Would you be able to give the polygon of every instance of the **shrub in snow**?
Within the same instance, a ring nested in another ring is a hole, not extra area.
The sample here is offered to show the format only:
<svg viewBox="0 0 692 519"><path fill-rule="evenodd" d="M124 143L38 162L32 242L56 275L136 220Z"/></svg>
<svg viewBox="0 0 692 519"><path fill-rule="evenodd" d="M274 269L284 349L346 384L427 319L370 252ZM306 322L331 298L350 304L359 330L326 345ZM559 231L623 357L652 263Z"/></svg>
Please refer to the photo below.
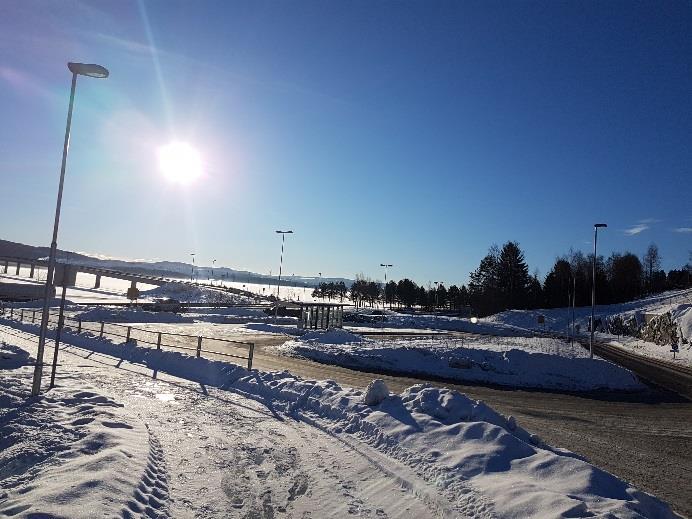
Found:
<svg viewBox="0 0 692 519"><path fill-rule="evenodd" d="M363 397L363 401L366 405L371 406L379 405L383 401L389 396L389 391L384 381L380 379L376 379L368 384L365 394Z"/></svg>

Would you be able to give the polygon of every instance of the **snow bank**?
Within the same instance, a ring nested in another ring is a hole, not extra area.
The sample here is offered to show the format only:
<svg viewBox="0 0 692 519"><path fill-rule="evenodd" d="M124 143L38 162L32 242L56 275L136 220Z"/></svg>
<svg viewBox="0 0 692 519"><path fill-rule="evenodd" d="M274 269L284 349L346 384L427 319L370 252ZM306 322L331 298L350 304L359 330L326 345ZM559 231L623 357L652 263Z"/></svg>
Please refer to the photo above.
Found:
<svg viewBox="0 0 692 519"><path fill-rule="evenodd" d="M247 303L252 301L249 297L231 293L221 290L208 287L188 285L190 284L171 282L141 293L141 298L171 298L183 302L195 302L242 303Z"/></svg>
<svg viewBox="0 0 692 519"><path fill-rule="evenodd" d="M38 397L29 397L31 367L26 367L7 372L7 357L29 359L28 353L18 354L21 349L10 345L1 345L0 351L0 516L43 517L85 517L85 511L97 511L102 516L114 517L148 510L153 512L158 499L143 482L148 469L149 441L147 429L138 420L128 417L121 405L92 391L57 388Z"/></svg>
<svg viewBox="0 0 692 519"><path fill-rule="evenodd" d="M189 316L183 316L170 312L151 312L136 308L96 307L88 310L74 314L74 319L79 318L83 321L127 323L169 323L194 322Z"/></svg>
<svg viewBox="0 0 692 519"><path fill-rule="evenodd" d="M301 341L314 342L324 344L339 344L356 343L361 341L363 337L342 329L330 329L328 330L311 330L301 336Z"/></svg>
<svg viewBox="0 0 692 519"><path fill-rule="evenodd" d="M325 344L317 341L309 341L304 337L272 348L282 354L299 356L329 364L375 372L400 373L438 377L454 381L496 384L504 386L576 391L591 391L604 388L614 390L633 391L645 388L630 371L615 364L597 357L591 360L588 353L581 346L550 338L494 337L473 337L465 340L451 339L362 340L358 342Z"/></svg>

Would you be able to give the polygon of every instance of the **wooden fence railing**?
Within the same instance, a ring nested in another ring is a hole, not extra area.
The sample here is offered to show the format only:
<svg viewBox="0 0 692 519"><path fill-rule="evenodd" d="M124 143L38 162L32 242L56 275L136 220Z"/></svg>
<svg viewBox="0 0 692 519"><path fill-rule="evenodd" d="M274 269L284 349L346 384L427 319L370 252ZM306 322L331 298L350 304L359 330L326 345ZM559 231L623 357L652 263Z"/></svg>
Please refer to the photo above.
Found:
<svg viewBox="0 0 692 519"><path fill-rule="evenodd" d="M139 328L131 325L101 321L84 321L80 318L74 318L63 316L63 330L78 334L86 333L100 337L110 337L124 339L123 343L133 343L161 350L170 349L175 350L194 351L196 357L201 357L205 354L215 355L247 361L247 369L252 369L252 365L254 353L254 343L197 335L191 335ZM41 309L24 309L6 308L3 316L19 321L40 324L41 320ZM58 315L49 314L49 325L58 326Z"/></svg>

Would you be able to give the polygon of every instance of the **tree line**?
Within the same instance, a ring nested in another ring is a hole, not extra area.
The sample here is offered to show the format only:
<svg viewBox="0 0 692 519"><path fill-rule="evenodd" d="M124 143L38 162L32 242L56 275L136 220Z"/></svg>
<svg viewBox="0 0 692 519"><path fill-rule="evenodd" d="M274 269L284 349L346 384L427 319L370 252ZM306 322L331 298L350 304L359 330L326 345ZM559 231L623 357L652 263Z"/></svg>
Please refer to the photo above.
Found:
<svg viewBox="0 0 692 519"><path fill-rule="evenodd" d="M313 297L343 300L347 297L358 307L383 303L392 307L418 307L429 310L437 309L454 311L464 308L476 315L483 316L511 309L526 309L564 307L569 305L584 306L591 304L591 285L593 274L593 255L586 255L580 251L570 250L566 255L558 257L544 280L540 280L537 273L530 274L524 253L517 242L509 241L500 248L494 244L470 276L468 285L446 287L443 283L422 286L407 278L397 281L389 281L386 285L359 274L349 289L344 282L321 283L313 292ZM651 244L641 259L631 252L614 252L607 258L596 256L595 281L598 304L620 303L668 290L692 287L692 260L682 267L665 272L661 267L661 257L657 245Z"/></svg>

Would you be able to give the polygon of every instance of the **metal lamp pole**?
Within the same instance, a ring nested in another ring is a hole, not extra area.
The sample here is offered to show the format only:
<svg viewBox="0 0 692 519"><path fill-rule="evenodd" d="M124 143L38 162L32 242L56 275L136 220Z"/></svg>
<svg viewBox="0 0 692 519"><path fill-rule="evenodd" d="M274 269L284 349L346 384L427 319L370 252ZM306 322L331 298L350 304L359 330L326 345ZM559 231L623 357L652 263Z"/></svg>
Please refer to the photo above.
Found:
<svg viewBox="0 0 692 519"><path fill-rule="evenodd" d="M436 311L439 307L439 285L443 283L440 281L434 281L434 283L436 286L435 299L435 301Z"/></svg>
<svg viewBox="0 0 692 519"><path fill-rule="evenodd" d="M211 283L213 286L214 274L214 269L216 260L214 258L212 262L211 278L212 278Z"/></svg>
<svg viewBox="0 0 692 519"><path fill-rule="evenodd" d="M277 282L277 300L275 308L275 320L278 319L278 305L280 293L281 280L282 270L282 266L284 249L285 237L286 234L293 234L292 230L285 231L277 230L275 232L282 235L282 241L280 261L280 267L279 274Z"/></svg>
<svg viewBox="0 0 692 519"><path fill-rule="evenodd" d="M191 279L191 282L194 283L195 265L195 253L190 253L190 254L192 257Z"/></svg>
<svg viewBox="0 0 692 519"><path fill-rule="evenodd" d="M384 288L383 292L384 300L383 309L385 308L386 304L386 296L387 276L387 270L389 267L393 267L393 265L391 264L387 264L381 263L380 266L385 268L384 269Z"/></svg>
<svg viewBox="0 0 692 519"><path fill-rule="evenodd" d="M593 348L595 324L595 305L596 291L595 286L596 264L597 236L598 228L606 228L608 224L598 223L594 225L594 251L592 269L592 307L590 327L590 358L593 358Z"/></svg>
<svg viewBox="0 0 692 519"><path fill-rule="evenodd" d="M57 240L67 158L69 149L71 125L76 87L77 75L82 75L95 78L107 78L109 74L108 70L100 65L93 64L71 63L66 64L72 75L70 96L62 158L61 168L52 240L50 250L44 293L44 297L36 363L33 377L32 390L32 395L37 396L40 391L46 335L49 315L49 300L53 283L53 278L56 260Z"/></svg>

